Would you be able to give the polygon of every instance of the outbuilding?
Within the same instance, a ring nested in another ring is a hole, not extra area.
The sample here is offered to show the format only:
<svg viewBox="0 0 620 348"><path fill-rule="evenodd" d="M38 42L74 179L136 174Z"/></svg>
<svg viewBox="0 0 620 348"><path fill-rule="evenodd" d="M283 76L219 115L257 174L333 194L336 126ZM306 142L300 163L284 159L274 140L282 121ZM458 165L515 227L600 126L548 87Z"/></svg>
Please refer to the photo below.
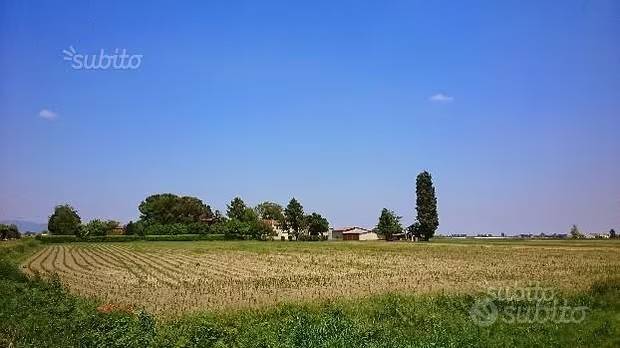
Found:
<svg viewBox="0 0 620 348"><path fill-rule="evenodd" d="M342 240L377 240L379 239L377 234L371 230L356 226L348 227L343 228L335 229L331 232L335 239L336 236L342 236Z"/></svg>

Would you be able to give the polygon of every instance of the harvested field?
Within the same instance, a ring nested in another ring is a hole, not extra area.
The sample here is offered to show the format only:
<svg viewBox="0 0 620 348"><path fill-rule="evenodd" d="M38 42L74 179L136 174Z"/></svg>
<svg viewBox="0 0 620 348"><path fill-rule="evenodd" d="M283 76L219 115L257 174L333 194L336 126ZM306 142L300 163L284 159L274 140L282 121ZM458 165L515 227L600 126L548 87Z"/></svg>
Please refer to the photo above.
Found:
<svg viewBox="0 0 620 348"><path fill-rule="evenodd" d="M587 289L594 281L612 276L619 276L620 262L620 244L612 242L573 243L569 241L542 243L511 242L507 243L389 243L371 242L288 243L283 242L195 242L68 244L47 246L23 264L25 271L31 274L38 273L45 277L57 274L62 283L74 293L94 298L115 306L138 306L160 315L171 316L198 310L223 310L265 306L283 302L359 297L386 292L431 293L443 291L450 293L472 293L485 291L490 287L525 285L535 282L570 292Z"/></svg>

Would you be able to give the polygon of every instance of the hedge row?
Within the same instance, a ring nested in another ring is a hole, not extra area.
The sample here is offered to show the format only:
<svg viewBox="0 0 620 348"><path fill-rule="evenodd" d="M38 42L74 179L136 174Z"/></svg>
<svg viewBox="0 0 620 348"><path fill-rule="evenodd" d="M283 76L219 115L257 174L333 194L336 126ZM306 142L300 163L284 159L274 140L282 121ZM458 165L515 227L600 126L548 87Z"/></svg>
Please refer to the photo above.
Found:
<svg viewBox="0 0 620 348"><path fill-rule="evenodd" d="M177 223L173 224L151 224L141 228L139 224L137 228L143 230L137 234L151 235L179 235L208 234L212 233L211 228L209 225L201 223L196 223L186 224Z"/></svg>
<svg viewBox="0 0 620 348"><path fill-rule="evenodd" d="M226 240L225 236L222 234L183 234L181 235L149 235L145 236L131 235L120 235L98 236L92 236L80 238L76 236L66 235L45 235L47 236L40 235L35 238L45 243L58 243L81 242L123 242L143 240L150 241L188 241L211 240Z"/></svg>
<svg viewBox="0 0 620 348"><path fill-rule="evenodd" d="M182 235L148 235L144 237L144 240L151 241L190 241L209 240L213 241L218 240L227 240L226 236L222 234L186 234Z"/></svg>

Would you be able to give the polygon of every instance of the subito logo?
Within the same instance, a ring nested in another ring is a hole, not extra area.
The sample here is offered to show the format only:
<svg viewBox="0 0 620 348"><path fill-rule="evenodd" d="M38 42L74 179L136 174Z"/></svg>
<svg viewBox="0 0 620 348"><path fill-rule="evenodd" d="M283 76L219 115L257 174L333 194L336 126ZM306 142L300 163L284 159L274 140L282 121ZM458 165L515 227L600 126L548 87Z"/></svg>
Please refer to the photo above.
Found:
<svg viewBox="0 0 620 348"><path fill-rule="evenodd" d="M470 310L470 316L472 320L478 325L484 327L490 326L497 320L498 316L498 310L496 306L490 298L484 298L476 301Z"/></svg>

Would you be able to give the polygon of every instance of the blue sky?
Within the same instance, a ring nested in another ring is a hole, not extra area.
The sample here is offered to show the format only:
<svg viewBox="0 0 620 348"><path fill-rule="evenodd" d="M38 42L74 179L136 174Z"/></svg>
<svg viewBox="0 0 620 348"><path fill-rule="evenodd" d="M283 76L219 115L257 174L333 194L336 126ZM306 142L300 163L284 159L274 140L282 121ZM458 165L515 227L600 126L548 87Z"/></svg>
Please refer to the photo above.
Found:
<svg viewBox="0 0 620 348"><path fill-rule="evenodd" d="M324 214L333 225L374 226L383 206L396 211L407 225L414 219L414 176L423 169L432 172L438 195L441 233L515 233L566 232L573 223L592 233L620 227L620 4L615 1L369 1L315 1L294 4L290 1L154 2L99 1L33 2L0 0L0 217L45 221L56 203L70 202L86 220L97 217L126 221L138 217L137 204L150 193L167 192L197 196L220 210L237 194L252 205L264 200L285 203L294 195L307 209ZM143 57L138 70L75 70L61 52L71 47L81 54L113 53L117 48Z"/></svg>

